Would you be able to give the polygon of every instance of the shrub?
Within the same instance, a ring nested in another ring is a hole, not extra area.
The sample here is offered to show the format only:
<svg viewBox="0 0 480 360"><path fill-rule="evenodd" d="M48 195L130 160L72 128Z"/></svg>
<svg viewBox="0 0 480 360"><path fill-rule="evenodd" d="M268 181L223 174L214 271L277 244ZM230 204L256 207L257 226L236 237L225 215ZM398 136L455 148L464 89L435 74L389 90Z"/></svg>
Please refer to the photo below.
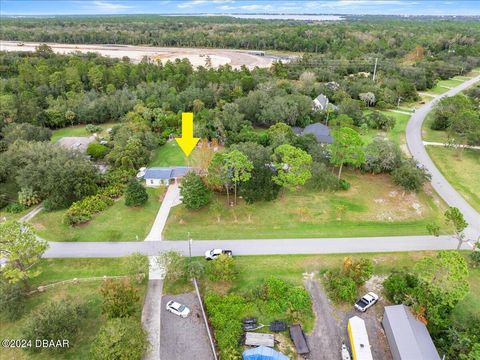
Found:
<svg viewBox="0 0 480 360"><path fill-rule="evenodd" d="M244 298L238 295L230 294L225 296L211 292L206 295L204 300L210 324L212 325L219 350L221 358L240 358L239 343L243 333L241 320L247 308Z"/></svg>
<svg viewBox="0 0 480 360"><path fill-rule="evenodd" d="M118 183L120 184L111 185L107 187L101 188L98 193L101 196L105 196L113 200L118 198L122 196L124 192L125 188L124 184Z"/></svg>
<svg viewBox="0 0 480 360"><path fill-rule="evenodd" d="M85 129L87 132L92 134L98 132L102 131L102 127L97 125L91 124L87 124L85 127Z"/></svg>
<svg viewBox="0 0 480 360"><path fill-rule="evenodd" d="M349 277L344 276L338 272L328 272L326 275L326 288L329 294L331 299L335 302L355 302L357 295L357 289L354 280Z"/></svg>
<svg viewBox="0 0 480 360"><path fill-rule="evenodd" d="M1 317L7 320L12 321L17 320L23 314L25 307L25 291L22 283L12 284L2 279L0 282L0 313Z"/></svg>
<svg viewBox="0 0 480 360"><path fill-rule="evenodd" d="M149 270L149 259L147 256L140 253L133 253L126 258L126 262L127 273L133 278L140 282L147 277Z"/></svg>
<svg viewBox="0 0 480 360"><path fill-rule="evenodd" d="M1 209L7 206L9 202L9 197L5 194L0 194L0 209Z"/></svg>
<svg viewBox="0 0 480 360"><path fill-rule="evenodd" d="M27 207L34 206L32 205L37 205L41 200L38 194L35 192L30 188L22 188L20 192L18 194L18 203Z"/></svg>
<svg viewBox="0 0 480 360"><path fill-rule="evenodd" d="M412 294L413 290L418 284L418 279L414 275L406 273L398 272L394 272L384 281L383 285L385 294L388 300L394 303L399 304L403 303L406 299L408 295Z"/></svg>
<svg viewBox="0 0 480 360"><path fill-rule="evenodd" d="M139 297L137 289L134 287L129 279L122 280L108 280L103 283L100 291L103 297L102 312L104 314L109 318L122 318L130 316L134 314L137 308L137 304L140 298Z"/></svg>
<svg viewBox="0 0 480 360"><path fill-rule="evenodd" d="M367 115L366 118L367 123L370 128L376 129L387 130L392 129L395 125L396 121L394 117L388 116L378 111L373 111Z"/></svg>
<svg viewBox="0 0 480 360"><path fill-rule="evenodd" d="M470 256L471 262L473 267L480 267L480 250L477 249L477 250L472 251L469 256Z"/></svg>
<svg viewBox="0 0 480 360"><path fill-rule="evenodd" d="M92 359L97 360L141 360L148 344L145 331L142 327L139 321L133 318L126 318L124 319L116 318L108 320L106 324L100 329L93 342L91 350Z"/></svg>
<svg viewBox="0 0 480 360"><path fill-rule="evenodd" d="M9 204L5 207L5 211L8 213L19 213L27 209L27 206L15 202Z"/></svg>
<svg viewBox="0 0 480 360"><path fill-rule="evenodd" d="M69 225L75 225L86 222L90 221L93 217L93 215L102 211L103 211L113 204L113 200L106 196L100 194L96 194L98 195L89 196L79 201L73 203L67 211L64 216L64 222Z"/></svg>
<svg viewBox="0 0 480 360"><path fill-rule="evenodd" d="M331 172L324 163L314 163L312 166L312 177L309 182L309 184L313 189L323 191L332 191L339 190L340 185L337 177L333 174Z"/></svg>
<svg viewBox="0 0 480 360"><path fill-rule="evenodd" d="M40 307L35 311L30 314L23 326L22 333L22 338L34 341L37 339L58 341L59 340L68 340L71 344L78 333L81 322L85 315L85 308L84 306L74 302L70 299L66 298L58 301L52 301ZM31 347L31 351L38 351L42 348Z"/></svg>
<svg viewBox="0 0 480 360"><path fill-rule="evenodd" d="M406 190L413 191L419 191L423 187L424 183L431 179L430 175L424 168L420 167L416 161L412 159L410 159L403 162L403 164L392 172L394 182L401 186Z"/></svg>
<svg viewBox="0 0 480 360"><path fill-rule="evenodd" d="M342 190L346 191L346 190L350 189L351 185L348 181L344 179L340 179L338 183L339 189Z"/></svg>
<svg viewBox="0 0 480 360"><path fill-rule="evenodd" d="M376 137L370 144L368 144L365 150L365 162L362 166L363 170L374 173L389 173L401 165L401 151L399 146L395 143L391 141Z"/></svg>
<svg viewBox="0 0 480 360"><path fill-rule="evenodd" d="M358 260L351 259L353 258L349 256L344 258L342 270L342 274L346 276L351 278L355 283L358 286L362 285L372 276L374 268L373 261L367 258L361 258Z"/></svg>
<svg viewBox="0 0 480 360"><path fill-rule="evenodd" d="M218 258L209 262L206 267L206 271L208 278L212 281L233 281L236 277L236 269L235 262L234 258L225 254L221 254Z"/></svg>
<svg viewBox="0 0 480 360"><path fill-rule="evenodd" d="M98 143L90 143L87 148L87 154L93 158L94 159L101 159L105 157L109 150L110 149L106 146Z"/></svg>
<svg viewBox="0 0 480 360"><path fill-rule="evenodd" d="M197 209L208 204L212 197L212 191L208 189L201 177L193 172L189 172L183 179L180 188L180 194L182 197L182 202L187 209Z"/></svg>
<svg viewBox="0 0 480 360"><path fill-rule="evenodd" d="M135 179L131 179L127 186L125 193L125 205L130 206L141 206L145 204L148 199L148 195L146 189Z"/></svg>

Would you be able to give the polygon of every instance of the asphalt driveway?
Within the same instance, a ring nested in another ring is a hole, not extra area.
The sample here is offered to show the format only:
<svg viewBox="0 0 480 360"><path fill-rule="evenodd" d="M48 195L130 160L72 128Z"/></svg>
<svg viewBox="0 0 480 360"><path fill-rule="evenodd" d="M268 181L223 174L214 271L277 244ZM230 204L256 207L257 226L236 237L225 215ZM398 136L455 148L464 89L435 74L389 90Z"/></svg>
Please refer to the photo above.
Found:
<svg viewBox="0 0 480 360"><path fill-rule="evenodd" d="M201 314L201 309L196 296L194 292L177 295L165 295L162 297L161 312L161 335L160 359L165 360L189 360L193 359L200 360L211 360L213 357L209 343L207 332ZM191 311L190 315L184 319L165 310L166 303L171 300L174 300L187 306Z"/></svg>

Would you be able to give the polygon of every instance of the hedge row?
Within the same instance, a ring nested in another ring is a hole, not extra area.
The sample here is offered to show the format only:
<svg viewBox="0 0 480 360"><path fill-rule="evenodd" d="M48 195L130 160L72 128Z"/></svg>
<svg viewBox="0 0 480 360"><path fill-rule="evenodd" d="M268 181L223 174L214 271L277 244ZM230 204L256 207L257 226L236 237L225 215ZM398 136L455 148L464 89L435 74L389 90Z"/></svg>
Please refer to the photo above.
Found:
<svg viewBox="0 0 480 360"><path fill-rule="evenodd" d="M96 195L89 196L79 201L73 203L64 215L64 223L71 225L76 225L90 221L93 217L93 215L105 210L114 203L114 200L122 195L124 190L124 185L118 184L101 189Z"/></svg>

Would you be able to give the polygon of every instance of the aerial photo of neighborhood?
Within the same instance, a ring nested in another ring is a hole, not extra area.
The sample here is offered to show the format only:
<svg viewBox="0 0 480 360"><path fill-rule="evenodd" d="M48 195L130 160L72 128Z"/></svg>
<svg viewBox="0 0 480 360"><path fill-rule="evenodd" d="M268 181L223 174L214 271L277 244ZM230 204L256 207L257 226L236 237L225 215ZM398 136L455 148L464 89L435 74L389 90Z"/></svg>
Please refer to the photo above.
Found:
<svg viewBox="0 0 480 360"><path fill-rule="evenodd" d="M480 1L449 0L0 0L0 323L0 360L480 360Z"/></svg>

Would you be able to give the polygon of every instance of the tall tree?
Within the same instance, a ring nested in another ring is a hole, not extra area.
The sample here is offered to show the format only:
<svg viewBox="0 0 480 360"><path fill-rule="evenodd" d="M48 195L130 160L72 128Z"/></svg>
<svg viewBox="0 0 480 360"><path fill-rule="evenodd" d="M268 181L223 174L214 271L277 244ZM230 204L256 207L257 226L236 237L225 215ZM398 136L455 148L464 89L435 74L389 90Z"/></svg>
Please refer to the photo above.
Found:
<svg viewBox="0 0 480 360"><path fill-rule="evenodd" d="M350 164L354 166L359 166L363 164L365 160L365 153L363 147L363 142L359 134L351 128L343 127L344 128L337 129L333 131L333 142L327 146L331 154L330 160L332 164L339 167L338 178L339 180L341 177L342 169L345 164Z"/></svg>
<svg viewBox="0 0 480 360"><path fill-rule="evenodd" d="M48 247L48 243L45 241L36 237L30 225L14 221L0 223L0 255L5 258L7 262L2 270L1 275L7 279L11 283L16 283L22 280L28 289L30 279L39 275L39 271L34 269L34 265L37 264L43 254Z"/></svg>
<svg viewBox="0 0 480 360"><path fill-rule="evenodd" d="M234 200L235 206L237 203L237 191L238 183L248 181L251 177L251 172L253 168L253 164L252 163L245 154L238 150L234 149L226 153L224 157L224 167L228 174L228 176L234 185Z"/></svg>
<svg viewBox="0 0 480 360"><path fill-rule="evenodd" d="M293 190L297 187L305 184L307 180L311 178L311 172L310 170L312 161L312 157L304 151L289 144L285 144L279 146L276 148L272 157L277 174L273 177L273 181L279 185L287 188Z"/></svg>
<svg viewBox="0 0 480 360"><path fill-rule="evenodd" d="M200 176L193 172L189 172L183 179L180 188L180 194L182 198L182 202L187 209L197 209L209 203L211 199L212 195L212 191L206 187L205 183Z"/></svg>

